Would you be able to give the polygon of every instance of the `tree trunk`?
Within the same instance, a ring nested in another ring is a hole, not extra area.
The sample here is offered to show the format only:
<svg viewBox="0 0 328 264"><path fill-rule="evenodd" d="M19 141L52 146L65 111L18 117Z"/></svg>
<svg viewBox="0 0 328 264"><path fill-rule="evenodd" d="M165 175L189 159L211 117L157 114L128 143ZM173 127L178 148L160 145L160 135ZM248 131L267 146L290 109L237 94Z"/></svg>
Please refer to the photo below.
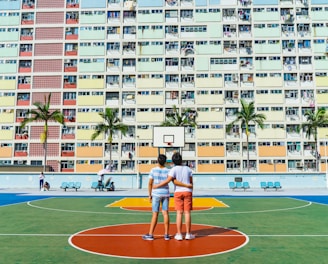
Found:
<svg viewBox="0 0 328 264"><path fill-rule="evenodd" d="M246 132L246 136L247 150L247 171L249 172L250 171L249 160L249 139L248 132Z"/></svg>
<svg viewBox="0 0 328 264"><path fill-rule="evenodd" d="M46 165L47 159L47 138L46 140L43 144L44 154L44 167L43 165L44 169L44 173L46 171L47 163Z"/></svg>

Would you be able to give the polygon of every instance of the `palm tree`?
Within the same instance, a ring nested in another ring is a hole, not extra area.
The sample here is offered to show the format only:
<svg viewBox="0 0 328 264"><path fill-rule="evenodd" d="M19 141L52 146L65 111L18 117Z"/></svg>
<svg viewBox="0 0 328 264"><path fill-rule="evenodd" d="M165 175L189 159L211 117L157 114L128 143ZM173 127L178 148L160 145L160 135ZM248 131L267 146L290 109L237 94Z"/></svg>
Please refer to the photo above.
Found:
<svg viewBox="0 0 328 264"><path fill-rule="evenodd" d="M172 113L168 113L165 118L165 121L161 123L161 126L175 126L192 127L196 127L197 123L196 122L197 112L189 108L184 109L181 113L181 115L180 116L179 109L174 104Z"/></svg>
<svg viewBox="0 0 328 264"><path fill-rule="evenodd" d="M318 152L318 128L328 125L328 118L326 115L326 110L323 108L319 108L316 112L311 110L306 111L304 114L305 118L306 118L307 122L301 124L301 128L306 130L306 135L308 139L310 139L312 135L313 136L315 143L315 148L316 168L318 172L319 170L319 164L320 156Z"/></svg>
<svg viewBox="0 0 328 264"><path fill-rule="evenodd" d="M47 98L46 94L44 97L44 104L37 102L33 103L33 105L37 108L35 109L31 109L27 111L27 116L21 123L20 127L23 128L29 123L34 122L40 122L40 121L44 123L44 127L43 131L40 135L40 140L43 145L44 153L44 171L46 171L47 154L48 136L48 123L51 122L57 122L61 124L61 125L65 125L64 119L64 115L58 110L50 110L51 93L49 93Z"/></svg>
<svg viewBox="0 0 328 264"><path fill-rule="evenodd" d="M108 134L107 141L109 144L110 158L110 162L109 164L111 168L112 162L112 149L113 135L118 131L122 133L125 136L128 130L128 126L122 123L120 119L117 117L117 113L118 113L117 109L105 108L105 112L100 112L99 115L103 118L104 122L102 123L97 124L95 131L92 135L91 138L92 141L96 139L100 134L105 133L103 134Z"/></svg>
<svg viewBox="0 0 328 264"><path fill-rule="evenodd" d="M235 115L236 115L236 119L229 124L227 126L225 131L230 132L233 127L235 123L239 122L241 123L241 127L245 127L246 140L247 146L247 168L249 172L249 138L250 132L249 127L251 123L256 124L262 129L263 129L264 125L263 123L266 118L267 117L263 114L256 114L255 109L254 102L252 102L248 103L244 101L246 100L240 99L241 105L242 106L241 110L236 112Z"/></svg>

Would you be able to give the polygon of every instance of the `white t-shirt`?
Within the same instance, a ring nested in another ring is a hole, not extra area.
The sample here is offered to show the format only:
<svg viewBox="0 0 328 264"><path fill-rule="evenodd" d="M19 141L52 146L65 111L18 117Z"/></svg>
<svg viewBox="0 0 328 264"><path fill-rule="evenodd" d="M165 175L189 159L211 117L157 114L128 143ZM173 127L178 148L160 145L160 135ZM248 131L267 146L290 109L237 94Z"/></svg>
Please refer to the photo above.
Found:
<svg viewBox="0 0 328 264"><path fill-rule="evenodd" d="M186 184L190 184L190 177L192 177L192 170L187 166L182 165L180 166L174 166L170 171L168 175L173 177L173 179L175 179L181 182ZM192 189L190 188L180 186L176 186L175 184L175 192L192 192Z"/></svg>

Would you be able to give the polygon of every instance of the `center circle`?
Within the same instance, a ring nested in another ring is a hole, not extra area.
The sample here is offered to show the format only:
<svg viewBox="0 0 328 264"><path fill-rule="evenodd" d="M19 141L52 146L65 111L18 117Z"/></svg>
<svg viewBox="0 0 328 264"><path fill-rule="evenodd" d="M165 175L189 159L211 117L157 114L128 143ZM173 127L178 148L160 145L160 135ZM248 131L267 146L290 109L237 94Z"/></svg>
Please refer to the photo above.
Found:
<svg viewBox="0 0 328 264"><path fill-rule="evenodd" d="M167 241L163 239L164 229L164 225L160 222L156 228L153 241L146 241L142 240L141 236L149 231L149 223L136 223L134 224L126 224L98 227L82 231L72 235L69 239L69 243L74 247L80 250L91 253L101 255L126 258L152 259L167 258L182 258L199 257L220 254L236 250L246 245L249 241L248 236L239 231L227 228L217 226L196 224L192 224L192 233L197 237L193 240L176 241L171 235L171 240ZM170 224L170 233L175 235L176 229L175 224Z"/></svg>

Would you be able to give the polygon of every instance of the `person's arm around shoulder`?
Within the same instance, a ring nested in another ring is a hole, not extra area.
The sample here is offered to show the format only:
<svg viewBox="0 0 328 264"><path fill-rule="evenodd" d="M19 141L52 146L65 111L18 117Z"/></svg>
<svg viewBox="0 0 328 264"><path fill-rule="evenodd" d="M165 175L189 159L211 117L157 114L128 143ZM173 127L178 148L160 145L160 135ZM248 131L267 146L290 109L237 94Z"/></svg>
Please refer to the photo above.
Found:
<svg viewBox="0 0 328 264"><path fill-rule="evenodd" d="M173 177L168 175L166 180L161 182L161 183L154 185L153 184L153 189L156 189L162 187L166 185L170 182L172 181Z"/></svg>
<svg viewBox="0 0 328 264"><path fill-rule="evenodd" d="M150 203L152 200L152 195L153 183L153 179L149 179L148 186L149 199Z"/></svg>
<svg viewBox="0 0 328 264"><path fill-rule="evenodd" d="M186 184L179 181L175 179L173 181L174 184L178 186L190 188L193 188L192 177L191 178L190 184Z"/></svg>

